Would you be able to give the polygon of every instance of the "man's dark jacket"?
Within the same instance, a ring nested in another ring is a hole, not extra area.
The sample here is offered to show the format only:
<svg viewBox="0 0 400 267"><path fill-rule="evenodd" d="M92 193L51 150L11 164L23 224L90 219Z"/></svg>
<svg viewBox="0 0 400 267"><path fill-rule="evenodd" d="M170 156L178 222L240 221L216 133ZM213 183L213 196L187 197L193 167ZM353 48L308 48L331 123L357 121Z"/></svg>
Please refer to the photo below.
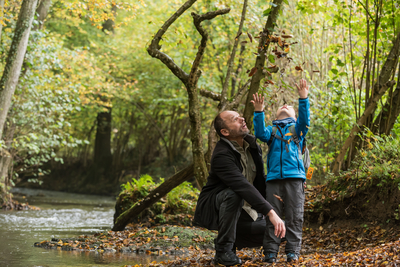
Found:
<svg viewBox="0 0 400 267"><path fill-rule="evenodd" d="M242 174L243 169L240 161L241 155L227 139L222 138L217 143L211 159L211 167L207 183L203 188L199 196L195 212L194 223L211 230L218 230L218 211L216 208L216 195L223 190L229 187L251 205L256 211L265 215L273 208L265 199L266 190L264 168L263 169L262 152L260 147L256 142L256 138L248 134L244 139L249 143L250 147L249 149L256 167L256 177L252 186Z"/></svg>

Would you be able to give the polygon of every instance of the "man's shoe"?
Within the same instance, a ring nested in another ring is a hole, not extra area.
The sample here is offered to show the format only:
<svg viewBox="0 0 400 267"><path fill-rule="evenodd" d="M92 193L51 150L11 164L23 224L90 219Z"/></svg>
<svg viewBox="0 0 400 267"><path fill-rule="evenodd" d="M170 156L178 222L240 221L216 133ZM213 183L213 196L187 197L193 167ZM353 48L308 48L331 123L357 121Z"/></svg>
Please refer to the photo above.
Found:
<svg viewBox="0 0 400 267"><path fill-rule="evenodd" d="M217 250L214 260L215 265L221 264L219 265L230 266L243 264L242 263L241 259L232 251L231 250L223 252L218 252Z"/></svg>
<svg viewBox="0 0 400 267"><path fill-rule="evenodd" d="M278 253L267 253L265 256L264 260L262 261L269 263L274 263L276 262L277 254Z"/></svg>
<svg viewBox="0 0 400 267"><path fill-rule="evenodd" d="M288 253L287 256L287 262L297 261L299 258L299 256L295 253Z"/></svg>

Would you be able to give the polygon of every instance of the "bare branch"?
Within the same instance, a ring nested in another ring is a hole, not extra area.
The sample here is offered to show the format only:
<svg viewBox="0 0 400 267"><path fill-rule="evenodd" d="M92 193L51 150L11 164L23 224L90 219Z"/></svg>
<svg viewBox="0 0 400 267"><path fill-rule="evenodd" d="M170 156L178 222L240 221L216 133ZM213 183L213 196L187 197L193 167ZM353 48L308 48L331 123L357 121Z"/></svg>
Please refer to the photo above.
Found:
<svg viewBox="0 0 400 267"><path fill-rule="evenodd" d="M189 84L193 85L196 84L200 76L199 74L198 76L198 69L203 56L208 38L208 34L201 25L201 23L205 20L210 20L214 18L219 15L227 14L231 10L228 8L226 9L218 10L216 11L208 12L202 15L199 15L193 12L191 14L193 18L195 27L202 37L201 42L198 48L198 53L197 51L196 57L192 65L192 67L191 71L189 75Z"/></svg>
<svg viewBox="0 0 400 267"><path fill-rule="evenodd" d="M163 25L152 39L151 43L147 49L149 55L162 61L173 73L176 76L186 85L190 76L178 66L173 60L173 59L166 54L160 51L161 47L160 42L162 37L171 25L188 9L198 0L189 0L181 6Z"/></svg>
<svg viewBox="0 0 400 267"><path fill-rule="evenodd" d="M239 89L235 96L234 95L233 100L231 103L227 104L225 110L230 110L237 109L243 97L247 91L247 89L251 82L251 79L250 79L240 88Z"/></svg>
<svg viewBox="0 0 400 267"><path fill-rule="evenodd" d="M244 22L245 18L248 0L244 0L241 18L238 30L231 53L230 57L228 61L228 67L221 94L221 104L220 104L223 110L226 104L227 96L227 92L230 78L233 66L233 63L236 55L236 51L239 43L240 35L242 32Z"/></svg>
<svg viewBox="0 0 400 267"><path fill-rule="evenodd" d="M206 97L216 101L220 101L221 99L221 94L216 93L203 89L202 89L198 92L204 97Z"/></svg>

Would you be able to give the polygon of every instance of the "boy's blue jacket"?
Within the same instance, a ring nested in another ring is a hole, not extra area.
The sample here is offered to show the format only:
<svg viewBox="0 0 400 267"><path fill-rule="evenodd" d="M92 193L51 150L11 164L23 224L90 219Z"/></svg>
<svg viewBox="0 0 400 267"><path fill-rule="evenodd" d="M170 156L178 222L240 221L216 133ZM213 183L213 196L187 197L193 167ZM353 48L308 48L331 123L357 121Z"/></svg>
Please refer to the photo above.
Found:
<svg viewBox="0 0 400 267"><path fill-rule="evenodd" d="M275 137L270 146L267 161L267 171L266 180L268 181L280 179L295 178L299 178L306 179L305 169L304 169L302 157L298 152L298 148L294 141L288 144L289 154L285 149L285 143ZM288 118L281 120L277 120L273 121L273 125L280 128L283 134L283 138L287 140L291 138L291 135L284 136L289 133L290 133L289 126L295 125L296 133L300 141L300 146L302 147L304 139L308 131L308 128L310 124L310 109L309 98L304 99L299 99L299 109L297 121L292 118ZM265 119L264 112L255 112L253 119L255 135L257 138L264 142L268 142L272 133L272 126L265 127ZM279 130L277 130L276 135L282 136Z"/></svg>

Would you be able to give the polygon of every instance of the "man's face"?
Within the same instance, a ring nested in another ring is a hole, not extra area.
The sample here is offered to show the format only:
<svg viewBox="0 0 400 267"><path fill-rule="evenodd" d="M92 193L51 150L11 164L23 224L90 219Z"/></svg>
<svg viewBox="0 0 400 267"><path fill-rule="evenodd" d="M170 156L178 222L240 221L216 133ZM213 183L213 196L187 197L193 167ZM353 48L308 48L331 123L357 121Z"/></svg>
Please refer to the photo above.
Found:
<svg viewBox="0 0 400 267"><path fill-rule="evenodd" d="M244 118L240 116L237 112L233 111L224 111L220 116L224 121L226 128L221 130L221 133L226 137L230 139L231 138L244 137L249 133L249 129L248 129L246 124Z"/></svg>
<svg viewBox="0 0 400 267"><path fill-rule="evenodd" d="M289 106L286 104L281 107L280 107L276 113L276 119L279 120L284 119L289 117L296 118L296 114L294 109L293 106Z"/></svg>

